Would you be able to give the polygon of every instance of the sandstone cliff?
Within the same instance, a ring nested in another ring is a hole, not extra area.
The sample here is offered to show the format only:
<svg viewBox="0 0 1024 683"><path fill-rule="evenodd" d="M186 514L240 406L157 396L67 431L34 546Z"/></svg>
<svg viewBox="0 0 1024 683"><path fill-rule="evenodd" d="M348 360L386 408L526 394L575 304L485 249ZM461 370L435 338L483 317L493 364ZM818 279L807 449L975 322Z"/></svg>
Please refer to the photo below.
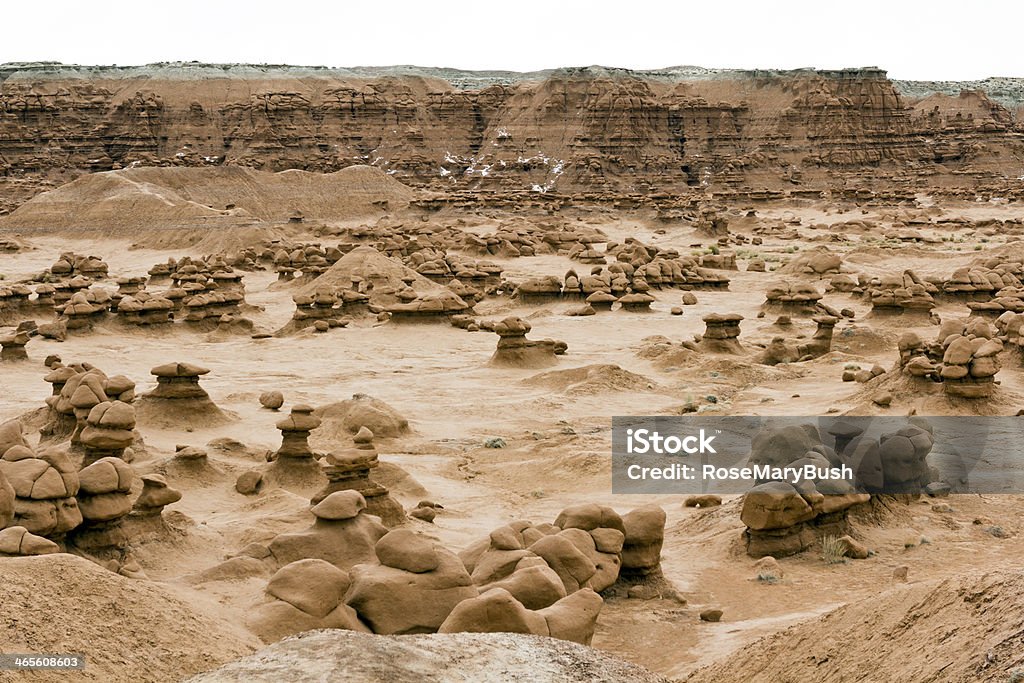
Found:
<svg viewBox="0 0 1024 683"><path fill-rule="evenodd" d="M51 64L0 65L0 167L7 210L27 198L10 189L19 178L68 180L79 173L137 166L241 166L270 171L293 169L330 172L353 165L372 165L408 185L460 190L639 193L680 192L686 189L874 188L887 183L905 189L924 182L968 188L1018 186L1024 171L1024 131L1016 109L989 97L983 89L950 96L939 87L897 85L875 68L837 71L743 72L677 68L648 73L593 67L523 74L414 68L348 69L167 64L144 67L69 67Z"/></svg>

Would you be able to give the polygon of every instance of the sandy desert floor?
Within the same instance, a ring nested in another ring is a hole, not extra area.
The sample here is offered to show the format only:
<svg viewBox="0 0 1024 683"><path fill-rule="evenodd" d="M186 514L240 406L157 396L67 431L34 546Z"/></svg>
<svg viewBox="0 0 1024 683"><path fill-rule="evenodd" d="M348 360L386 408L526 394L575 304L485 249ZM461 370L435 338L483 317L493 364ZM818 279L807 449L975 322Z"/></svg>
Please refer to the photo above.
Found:
<svg viewBox="0 0 1024 683"><path fill-rule="evenodd" d="M684 508L682 495L612 495L610 482L611 416L679 413L695 406L707 415L948 414L1014 415L1024 404L1024 376L1018 359L1003 361L997 398L975 401L897 394L888 408L871 403L877 387L839 379L847 365L895 367L898 337L909 330L931 340L937 328L926 318L873 318L864 297L828 292L822 302L856 314L837 325L830 353L810 361L769 366L756 363L757 346L781 334L792 340L812 336L815 324L803 318L781 332L772 313L759 319L766 285L778 276L744 270L754 251L773 269L821 243L843 258L844 272L876 276L912 269L921 276L943 276L1001 249L1024 255L1018 234L986 235L968 224L914 225L919 235L936 241L898 241L856 234L837 242L826 225L857 219L891 225L896 209L809 204L758 209L759 222L787 221L800 233L794 240L767 234L740 259L727 291L695 291L698 302L671 316L682 292L656 288L650 313L614 311L583 317L564 315L578 301L525 306L507 297L487 297L475 307L476 318L522 317L533 325L532 337L565 340L569 351L547 370L490 367L497 336L438 324L401 324L362 317L343 329L258 339L182 329L141 330L112 325L54 340L33 338L27 362L0 364L0 422L21 417L29 433L41 426L39 412L50 393L42 358L55 353L66 363L83 361L135 380L140 394L156 386L149 369L174 360L210 368L201 384L231 421L212 427L141 423L133 467L140 472L155 468L182 444L206 447L220 475L205 481L167 478L184 496L164 513L175 534L134 543L134 553L147 578L209 616L241 625L265 588L267 576L218 576L207 571L251 542L310 526L309 497L315 488L265 488L257 497L242 496L233 488L238 473L262 466L281 441L274 423L294 404L326 405L364 393L387 403L410 421L411 435L375 441L382 462L397 465L410 476L391 482L391 493L407 510L426 498L444 506L432 524L410 518L408 526L458 551L511 520L549 521L571 503L599 503L623 512L653 502L668 513L661 569L685 600L608 598L599 618L593 646L670 678L685 679L701 667L728 660L756 639L814 619L838 607L906 587L893 579L893 570L905 565L910 587L977 571L1018 570L1024 545L1020 531L1021 496L954 494L945 509L926 497L852 518L857 537L875 552L869 559L829 565L814 550L779 560L783 576L765 583L743 548L739 496L710 509ZM24 234L30 249L0 256L0 274L13 283L47 269L62 251L101 255L112 277L139 276L170 256L199 255L192 249L134 249L128 240ZM595 211L582 220L618 242L627 237L685 253L710 241L687 226L665 227L645 219ZM245 272L246 310L258 331L274 332L289 323L296 285L280 284L274 271ZM745 356L655 353L660 337L671 347L704 331L703 314L740 313ZM582 265L560 254L494 259L509 280L561 273ZM966 204L937 207L942 216L974 221L1017 217L1015 205ZM262 408L257 397L271 389L285 394L281 414ZM499 220L475 215L464 229L487 235L497 229ZM964 304L941 300L933 312L942 317L967 317ZM720 623L705 623L695 616L709 606L725 612ZM317 450L330 450L338 440L313 432L310 442ZM483 447L494 436L505 440L505 448ZM967 658L986 656L981 640ZM752 234L753 221L731 231ZM1003 539L986 531L1001 526Z"/></svg>

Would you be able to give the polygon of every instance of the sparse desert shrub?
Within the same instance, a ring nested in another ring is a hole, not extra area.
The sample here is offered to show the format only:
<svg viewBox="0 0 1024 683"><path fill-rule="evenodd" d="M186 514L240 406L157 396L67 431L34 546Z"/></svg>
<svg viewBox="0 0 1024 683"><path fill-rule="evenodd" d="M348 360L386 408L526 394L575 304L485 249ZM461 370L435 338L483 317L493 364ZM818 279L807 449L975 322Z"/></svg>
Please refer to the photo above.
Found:
<svg viewBox="0 0 1024 683"><path fill-rule="evenodd" d="M1024 670L1020 669L1016 669L1011 671L1008 679L1009 683L1024 683Z"/></svg>
<svg viewBox="0 0 1024 683"><path fill-rule="evenodd" d="M1007 532L1000 526L996 525L997 526L990 526L985 530L995 538L1007 538L1008 536Z"/></svg>
<svg viewBox="0 0 1024 683"><path fill-rule="evenodd" d="M777 583L779 579L774 573L767 571L757 574L757 581L761 583L765 583L770 585Z"/></svg>
<svg viewBox="0 0 1024 683"><path fill-rule="evenodd" d="M846 563L846 544L841 540L839 536L832 535L828 535L821 538L822 559L828 564L837 564Z"/></svg>

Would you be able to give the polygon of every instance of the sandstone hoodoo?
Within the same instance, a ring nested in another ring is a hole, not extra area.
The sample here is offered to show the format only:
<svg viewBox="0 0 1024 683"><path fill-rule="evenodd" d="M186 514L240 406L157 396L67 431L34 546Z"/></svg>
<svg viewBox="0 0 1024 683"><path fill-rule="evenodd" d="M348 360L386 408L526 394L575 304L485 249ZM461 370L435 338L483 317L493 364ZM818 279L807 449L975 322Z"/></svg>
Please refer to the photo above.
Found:
<svg viewBox="0 0 1024 683"><path fill-rule="evenodd" d="M323 455L314 452L309 443L310 434L321 425L321 419L314 415L314 407L304 404L297 404L292 407L288 416L278 421L275 426L281 433L281 444L271 457L273 461L265 473L268 479L287 489L304 491L310 487L322 485L323 477L320 473L321 466L318 461Z"/></svg>
<svg viewBox="0 0 1024 683"><path fill-rule="evenodd" d="M454 315L463 314L473 309L468 304L451 291L443 291L422 295L418 295L411 301L388 305L385 309L393 322L431 322L435 321L446 322Z"/></svg>
<svg viewBox="0 0 1024 683"><path fill-rule="evenodd" d="M11 361L28 360L28 355L25 347L31 339L29 332L25 330L16 330L7 332L0 332L0 361Z"/></svg>
<svg viewBox="0 0 1024 683"><path fill-rule="evenodd" d="M174 400L196 400L209 399L209 395L199 386L199 378L209 373L209 369L188 363L175 362L162 365L153 368L150 373L157 378L157 388L146 396L152 398Z"/></svg>
<svg viewBox="0 0 1024 683"><path fill-rule="evenodd" d="M655 300L654 296L641 292L630 292L619 298L620 310L635 312L647 312L651 310L650 307Z"/></svg>
<svg viewBox="0 0 1024 683"><path fill-rule="evenodd" d="M533 329L530 323L518 317L510 317L493 324L492 329L499 337L497 348L490 361L490 365L498 367L537 368L549 367L557 363L557 356L565 353L568 347L564 342L547 339L543 340L530 340L525 337Z"/></svg>
<svg viewBox="0 0 1024 683"><path fill-rule="evenodd" d="M123 528L123 520L132 510L131 489L134 477L131 467L118 457L103 457L84 468L78 473L80 485L77 498L83 521L70 535L69 540L78 548L98 557L121 559L122 553L128 549L129 540Z"/></svg>
<svg viewBox="0 0 1024 683"><path fill-rule="evenodd" d="M996 389L995 377L1001 369L999 355L1004 349L1004 344L997 334L999 328L982 319L974 319L967 322L949 320L941 325L938 339L931 343L924 343L916 333L906 333L899 338L899 363L902 370L910 376L940 382L943 390L948 397L975 399L992 397Z"/></svg>
<svg viewBox="0 0 1024 683"><path fill-rule="evenodd" d="M927 316L936 305L933 295L939 291L934 284L923 281L912 271L908 270L901 276L884 276L867 283L866 292L872 315L922 315Z"/></svg>
<svg viewBox="0 0 1024 683"><path fill-rule="evenodd" d="M321 419L313 415L314 407L303 404L299 404L292 407L289 415L278 422L276 426L282 435L282 443L274 456L278 458L313 460L314 454L309 445L308 440L311 431L319 427L321 423Z"/></svg>
<svg viewBox="0 0 1024 683"><path fill-rule="evenodd" d="M102 402L91 408L86 419L86 425L80 434L80 441L85 450L85 466L105 457L123 458L125 449L131 445L135 438L134 430L136 423L135 412L133 406L119 400Z"/></svg>
<svg viewBox="0 0 1024 683"><path fill-rule="evenodd" d="M50 449L37 453L26 444L18 426L13 445L5 446L0 462L0 473L14 492L12 523L25 529L30 533L62 543L66 534L82 523L82 515L75 497L79 490L79 480L78 471L68 456L60 450ZM9 503L0 503L0 510Z"/></svg>
<svg viewBox="0 0 1024 683"><path fill-rule="evenodd" d="M699 342L700 349L714 353L729 354L742 354L744 350L738 339L740 332L740 322L744 316L735 313L725 314L710 313L702 318L706 328Z"/></svg>
<svg viewBox="0 0 1024 683"><path fill-rule="evenodd" d="M166 297L143 292L138 292L132 295L126 295L117 302L116 311L118 320L131 325L146 326L168 324L173 322L174 303Z"/></svg>
<svg viewBox="0 0 1024 683"><path fill-rule="evenodd" d="M809 284L786 282L775 282L767 289L765 294L766 300L761 309L767 313L807 316L813 315L817 312L822 293L814 286Z"/></svg>
<svg viewBox="0 0 1024 683"><path fill-rule="evenodd" d="M214 426L228 422L231 418L212 401L207 393L200 385L200 378L210 373L210 369L190 363L172 362L156 366L149 372L157 378L157 387L139 398L136 411L140 422L161 426L176 425L180 427L193 426Z"/></svg>
<svg viewBox="0 0 1024 683"><path fill-rule="evenodd" d="M311 558L324 560L346 571L358 563L371 561L374 557L374 547L377 541L389 531L378 518L365 512L367 502L357 491L343 490L331 494L309 509L315 519L314 525L305 530L277 535L266 545L266 553L281 567L297 560Z"/></svg>
<svg viewBox="0 0 1024 683"><path fill-rule="evenodd" d="M387 488L371 479L371 471L379 466L378 454L373 444L373 433L363 426L353 438L354 447L328 452L322 461L321 467L329 482L326 487L312 498L312 503L317 504L336 491L357 491L364 497L367 512L378 517L388 527L397 526L406 520L402 506L390 496Z"/></svg>
<svg viewBox="0 0 1024 683"><path fill-rule="evenodd" d="M109 377L99 369L87 363L75 364L65 367L58 362L44 379L52 384L52 395L45 400L48 406L47 422L40 431L45 440L58 441L70 437L71 446L79 450L84 446L82 439L85 430L90 427L88 419L95 407L112 401L127 405L135 400L134 382L122 375ZM119 447L115 445L107 446L104 431L114 430L109 435L118 443L124 440L123 430L113 424L128 424L131 407L123 404L108 419L109 429L96 423L90 433L90 440L94 441L93 446L101 451L105 448L112 448L120 454L129 443ZM102 410L95 417L99 421ZM108 453L103 453L96 457L102 457Z"/></svg>
<svg viewBox="0 0 1024 683"><path fill-rule="evenodd" d="M132 515L142 518L161 516L164 507L180 500L182 496L180 492L169 486L165 478L160 474L142 475L143 490L135 501L132 508Z"/></svg>

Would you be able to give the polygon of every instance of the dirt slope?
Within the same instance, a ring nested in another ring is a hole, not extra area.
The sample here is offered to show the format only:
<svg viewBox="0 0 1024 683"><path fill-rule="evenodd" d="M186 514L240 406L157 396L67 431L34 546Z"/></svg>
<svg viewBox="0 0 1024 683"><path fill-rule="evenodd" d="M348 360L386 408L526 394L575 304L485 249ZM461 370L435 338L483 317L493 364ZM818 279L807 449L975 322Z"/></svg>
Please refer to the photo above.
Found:
<svg viewBox="0 0 1024 683"><path fill-rule="evenodd" d="M1011 680L1011 672L1024 669L1024 572L992 572L900 587L870 598L846 605L815 620L805 622L762 639L735 654L726 661L700 670L686 680L690 683L733 681L788 683L815 681L826 683L906 681L956 683Z"/></svg>
<svg viewBox="0 0 1024 683"><path fill-rule="evenodd" d="M85 671L72 673L55 671L15 672L0 671L0 682L84 680L108 683L164 683L181 680L191 674L251 652L259 642L251 635L226 620L205 615L195 603L188 604L170 593L159 584L122 577L84 559L66 554L4 559L0 587L0 640L6 653L85 654Z"/></svg>

